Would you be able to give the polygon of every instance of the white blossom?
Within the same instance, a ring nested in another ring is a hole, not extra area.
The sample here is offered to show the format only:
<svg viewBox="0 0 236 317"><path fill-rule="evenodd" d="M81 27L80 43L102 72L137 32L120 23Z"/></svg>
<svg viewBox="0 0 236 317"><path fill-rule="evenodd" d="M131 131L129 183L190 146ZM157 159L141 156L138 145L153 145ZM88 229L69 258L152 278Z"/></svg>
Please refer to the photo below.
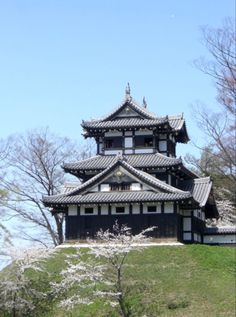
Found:
<svg viewBox="0 0 236 317"><path fill-rule="evenodd" d="M44 293L33 288L32 284L32 280L27 276L26 272L27 270L40 271L42 270L41 266L44 259L48 256L50 252L46 249L32 249L26 250L16 249L10 248L8 254L13 260L11 267L6 269L2 273L0 281L0 309L14 315L18 312L20 316L21 315L32 311L36 308L33 303L33 299L42 299L46 297L46 293Z"/></svg>
<svg viewBox="0 0 236 317"><path fill-rule="evenodd" d="M66 258L67 267L61 273L61 281L57 283L51 283L52 290L59 296L63 296L63 300L60 301L59 306L65 309L71 309L76 305L92 303L95 299L100 298L113 307L117 306L122 317L128 316L125 305L126 288L125 286L123 272L125 265L125 261L130 251L135 250L141 251L147 244L150 239L146 237L146 234L154 230L155 227L149 228L136 235L132 235L131 228L124 225L120 226L116 221L111 231L107 230L105 231L101 230L97 232L96 240L89 240L89 250L86 255L86 262L83 258L83 255L79 251L75 254ZM89 295L85 298L82 291L85 287L90 290ZM72 296L68 296L73 289L76 292Z"/></svg>

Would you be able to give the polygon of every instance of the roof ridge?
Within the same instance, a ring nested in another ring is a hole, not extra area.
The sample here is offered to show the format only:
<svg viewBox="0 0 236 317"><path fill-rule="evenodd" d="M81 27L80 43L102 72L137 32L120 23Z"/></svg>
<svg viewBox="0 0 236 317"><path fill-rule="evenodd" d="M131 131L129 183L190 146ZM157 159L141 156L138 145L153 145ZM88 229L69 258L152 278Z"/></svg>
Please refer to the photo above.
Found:
<svg viewBox="0 0 236 317"><path fill-rule="evenodd" d="M188 191L183 191L168 184L167 184L164 182L145 172L136 169L126 162L123 161L122 164L125 165L135 173L140 175L146 178L150 181L154 183L154 185L160 186L163 189L168 191L169 190L174 193L188 193Z"/></svg>
<svg viewBox="0 0 236 317"><path fill-rule="evenodd" d="M141 171L139 172L145 175L151 179L155 182L166 188L167 190L169 189L175 193L177 192L180 193L187 193L190 191L184 191L177 188L160 180L161 179L156 178L153 176L143 171Z"/></svg>

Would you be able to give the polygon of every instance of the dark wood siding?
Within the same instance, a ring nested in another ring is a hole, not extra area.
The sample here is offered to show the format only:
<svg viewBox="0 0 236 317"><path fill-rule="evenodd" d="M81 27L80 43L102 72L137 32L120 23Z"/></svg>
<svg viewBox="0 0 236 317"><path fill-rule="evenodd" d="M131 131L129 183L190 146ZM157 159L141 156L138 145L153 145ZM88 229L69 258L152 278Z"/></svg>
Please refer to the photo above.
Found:
<svg viewBox="0 0 236 317"><path fill-rule="evenodd" d="M88 237L95 237L98 230L102 228L104 230L111 229L117 219L120 224L126 224L127 226L132 228L132 233L136 234L145 229L152 226L158 226L150 235L156 238L177 238L178 230L178 214L140 214L136 215L134 214L132 215L111 215L77 216L68 216L66 224L66 239L84 239Z"/></svg>

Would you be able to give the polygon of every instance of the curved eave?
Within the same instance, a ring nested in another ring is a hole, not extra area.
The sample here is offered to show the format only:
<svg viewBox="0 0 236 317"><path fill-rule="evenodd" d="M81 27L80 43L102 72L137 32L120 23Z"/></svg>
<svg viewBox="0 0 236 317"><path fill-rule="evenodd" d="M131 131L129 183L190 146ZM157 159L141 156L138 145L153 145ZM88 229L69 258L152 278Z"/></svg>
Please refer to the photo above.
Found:
<svg viewBox="0 0 236 317"><path fill-rule="evenodd" d="M181 158L177 159L178 158L171 158L159 153L154 154L136 154L124 155L124 158L128 164L135 168L144 170L149 169L170 168L174 168L172 167L178 168L182 166L182 162ZM63 167L64 171L75 175L81 174L82 175L86 172L99 172L105 169L108 165L113 164L116 160L116 155L98 155L87 159L73 163L65 163Z"/></svg>
<svg viewBox="0 0 236 317"><path fill-rule="evenodd" d="M110 192L88 193L84 195L64 196L57 197L55 196L48 197L44 199L44 205L47 207L62 208L68 205L97 204L110 204L129 203L164 202L172 202L177 201L182 202L189 201L193 202L194 201L190 193L182 195L178 193L167 193L143 192L138 191L136 192L119 192L118 196L116 192Z"/></svg>
<svg viewBox="0 0 236 317"><path fill-rule="evenodd" d="M159 128L160 129L169 130L171 131L172 129L167 119L147 119L128 118L124 119L120 119L112 121L92 121L82 122L81 126L87 133L100 132L105 132L111 130L121 130L128 129L126 130L137 129L145 129L143 128L155 129Z"/></svg>
<svg viewBox="0 0 236 317"><path fill-rule="evenodd" d="M189 138L185 122L184 122L181 128L177 130L176 130L175 134L176 132L176 141L182 143L188 143L190 140L190 138Z"/></svg>

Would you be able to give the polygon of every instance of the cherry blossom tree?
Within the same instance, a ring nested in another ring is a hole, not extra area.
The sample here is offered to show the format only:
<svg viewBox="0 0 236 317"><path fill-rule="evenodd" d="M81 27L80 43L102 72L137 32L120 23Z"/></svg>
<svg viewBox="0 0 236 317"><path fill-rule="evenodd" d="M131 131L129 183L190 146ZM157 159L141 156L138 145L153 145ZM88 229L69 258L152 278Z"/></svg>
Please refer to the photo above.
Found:
<svg viewBox="0 0 236 317"><path fill-rule="evenodd" d="M42 271L42 263L50 254L49 250L40 248L34 249L23 250L15 249L10 249L8 255L12 258L13 262L10 268L6 268L4 272L1 272L0 281L0 312L7 313L14 317L21 316L30 316L36 307L34 303L35 300L42 300L46 298L47 294L43 292L36 289L33 285L32 278L30 272Z"/></svg>
<svg viewBox="0 0 236 317"><path fill-rule="evenodd" d="M132 235L131 228L124 225L120 226L117 221L113 227L112 231L108 230L104 231L100 230L97 234L96 240L89 240L90 247L86 254L86 260L83 259L85 255L80 251L73 255L68 257L67 262L67 268L61 272L61 282L51 284L53 291L57 294L64 295L62 300L60 300L59 306L66 309L73 309L76 305L93 303L95 298L102 298L105 302L113 307L117 306L121 317L128 317L131 313L130 309L127 305L126 297L128 293L124 278L125 265L127 265L126 260L129 254L133 250L140 251L148 245L149 238L145 235L154 230L154 227L147 229L136 235ZM77 290L72 296L67 297L71 290ZM85 288L90 290L89 294L82 290ZM86 298L82 295L86 293Z"/></svg>

